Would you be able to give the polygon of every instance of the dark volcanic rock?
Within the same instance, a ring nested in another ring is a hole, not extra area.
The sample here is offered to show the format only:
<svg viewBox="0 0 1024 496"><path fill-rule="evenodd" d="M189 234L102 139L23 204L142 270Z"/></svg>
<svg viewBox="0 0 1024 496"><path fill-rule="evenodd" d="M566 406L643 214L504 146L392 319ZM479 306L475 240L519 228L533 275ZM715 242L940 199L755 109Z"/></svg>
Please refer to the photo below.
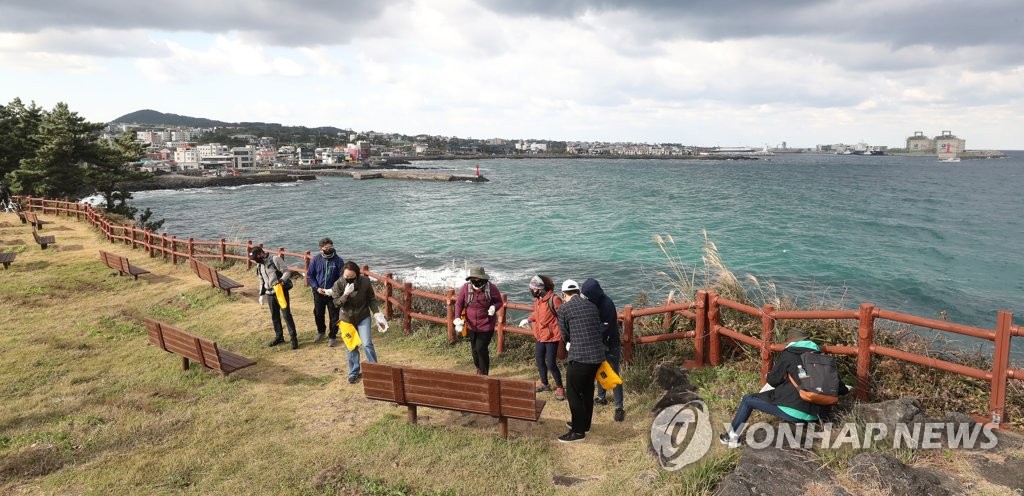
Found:
<svg viewBox="0 0 1024 496"><path fill-rule="evenodd" d="M860 483L879 488L896 496L916 496L920 495L937 496L957 495L966 494L965 490L957 481L934 469L922 469L908 467L890 455L882 453L863 453L853 458L849 464L849 476Z"/></svg>
<svg viewBox="0 0 1024 496"><path fill-rule="evenodd" d="M993 484L1007 487L1019 493L1024 493L1024 460L1012 456L1008 457L1001 463L992 460L980 454L972 457L972 463L975 469L984 479Z"/></svg>
<svg viewBox="0 0 1024 496"><path fill-rule="evenodd" d="M823 469L812 453L806 451L775 448L756 449L745 447L736 469L722 480L715 488L715 494L724 496L769 495L793 495L804 494L807 484L817 483L824 487L829 487L835 496L849 496L848 492L835 485L831 470Z"/></svg>

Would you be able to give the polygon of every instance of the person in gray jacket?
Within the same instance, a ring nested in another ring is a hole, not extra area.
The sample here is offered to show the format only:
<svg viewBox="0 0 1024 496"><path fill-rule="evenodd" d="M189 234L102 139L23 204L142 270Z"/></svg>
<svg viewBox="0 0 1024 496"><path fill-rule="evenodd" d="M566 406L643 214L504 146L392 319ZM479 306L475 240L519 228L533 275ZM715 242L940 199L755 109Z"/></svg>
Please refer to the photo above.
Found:
<svg viewBox="0 0 1024 496"><path fill-rule="evenodd" d="M258 246L253 248L249 255L250 260L256 263L256 269L261 281L259 299L261 305L268 299L275 337L268 345L272 347L284 343L282 324L282 315L288 328L291 340L291 349L297 349L299 345L294 321L291 312L290 298L289 293L292 286L291 275L282 257L278 255L271 256ZM281 283L287 308L282 308L277 299L273 287Z"/></svg>
<svg viewBox="0 0 1024 496"><path fill-rule="evenodd" d="M580 286L572 279L563 281L562 288L564 303L557 309L559 328L568 350L566 379L567 387L566 394L571 414L571 421L566 424L571 430L557 439L562 442L574 442L584 440L591 426L594 406L594 380L601 362L605 360L605 351L602 339L604 328L597 307L581 295Z"/></svg>
<svg viewBox="0 0 1024 496"><path fill-rule="evenodd" d="M366 361L377 364L377 357L372 340L371 327L371 315L375 320L381 333L387 330L388 325L384 316L379 310L373 287L369 278L360 274L359 266L351 261L347 261L344 266L341 278L337 280L327 294L333 298L334 303L340 310L339 320L351 324L357 329ZM360 362L360 351L358 347L348 351L348 380L351 385L358 382L361 377Z"/></svg>

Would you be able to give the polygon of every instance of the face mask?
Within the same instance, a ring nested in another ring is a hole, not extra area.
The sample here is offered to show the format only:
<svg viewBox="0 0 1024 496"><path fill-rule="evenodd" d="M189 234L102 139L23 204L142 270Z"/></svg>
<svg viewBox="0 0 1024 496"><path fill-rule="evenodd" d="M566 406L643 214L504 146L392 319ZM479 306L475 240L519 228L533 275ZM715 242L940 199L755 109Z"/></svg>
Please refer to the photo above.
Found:
<svg viewBox="0 0 1024 496"><path fill-rule="evenodd" d="M543 294L543 290L531 290L533 297L538 299L542 297L544 293Z"/></svg>
<svg viewBox="0 0 1024 496"><path fill-rule="evenodd" d="M486 280L478 280L474 281L471 281L474 287L478 289L480 289L484 287L487 282Z"/></svg>
<svg viewBox="0 0 1024 496"><path fill-rule="evenodd" d="M352 284L353 283L356 281L356 278L345 278L346 283Z"/></svg>
<svg viewBox="0 0 1024 496"><path fill-rule="evenodd" d="M326 250L322 250L322 253L325 258L331 258L335 255L336 251L335 249L331 248Z"/></svg>

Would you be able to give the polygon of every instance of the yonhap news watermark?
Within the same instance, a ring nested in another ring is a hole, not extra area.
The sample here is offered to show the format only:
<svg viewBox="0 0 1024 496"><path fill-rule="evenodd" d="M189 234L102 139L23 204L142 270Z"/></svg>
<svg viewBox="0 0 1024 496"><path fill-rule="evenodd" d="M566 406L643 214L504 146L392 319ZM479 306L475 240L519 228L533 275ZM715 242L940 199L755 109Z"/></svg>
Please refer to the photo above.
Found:
<svg viewBox="0 0 1024 496"><path fill-rule="evenodd" d="M847 422L843 423L817 422L798 424L783 422L776 424L763 422L746 424L740 432L742 444L752 449L782 448L789 449L912 449L933 450L946 449L989 450L998 446L998 438L992 425L967 422L913 422L889 424L877 422ZM650 434L651 448L663 469L671 471L678 470L702 459L711 448L713 436L709 411L704 401L697 400L682 404L672 405L662 410L653 421ZM730 425L723 422L723 430L728 432Z"/></svg>

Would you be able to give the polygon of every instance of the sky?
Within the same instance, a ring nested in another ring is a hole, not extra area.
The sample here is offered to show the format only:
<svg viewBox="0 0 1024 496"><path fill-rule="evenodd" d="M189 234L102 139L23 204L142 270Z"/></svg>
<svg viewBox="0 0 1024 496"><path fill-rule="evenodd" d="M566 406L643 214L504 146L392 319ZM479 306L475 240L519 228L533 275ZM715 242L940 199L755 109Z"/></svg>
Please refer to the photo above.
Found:
<svg viewBox="0 0 1024 496"><path fill-rule="evenodd" d="M770 0L355 0L328 2L308 0L178 0L174 2L3 0L0 12L0 104L17 97L50 108L60 100L91 121L105 122L141 108L231 122L258 121L370 131L485 138L676 143L704 146L770 146L811 147L818 144L867 142L872 145L901 146L917 130L934 137L946 129L965 139L969 149L1024 149L1024 4L1019 0Z"/></svg>

